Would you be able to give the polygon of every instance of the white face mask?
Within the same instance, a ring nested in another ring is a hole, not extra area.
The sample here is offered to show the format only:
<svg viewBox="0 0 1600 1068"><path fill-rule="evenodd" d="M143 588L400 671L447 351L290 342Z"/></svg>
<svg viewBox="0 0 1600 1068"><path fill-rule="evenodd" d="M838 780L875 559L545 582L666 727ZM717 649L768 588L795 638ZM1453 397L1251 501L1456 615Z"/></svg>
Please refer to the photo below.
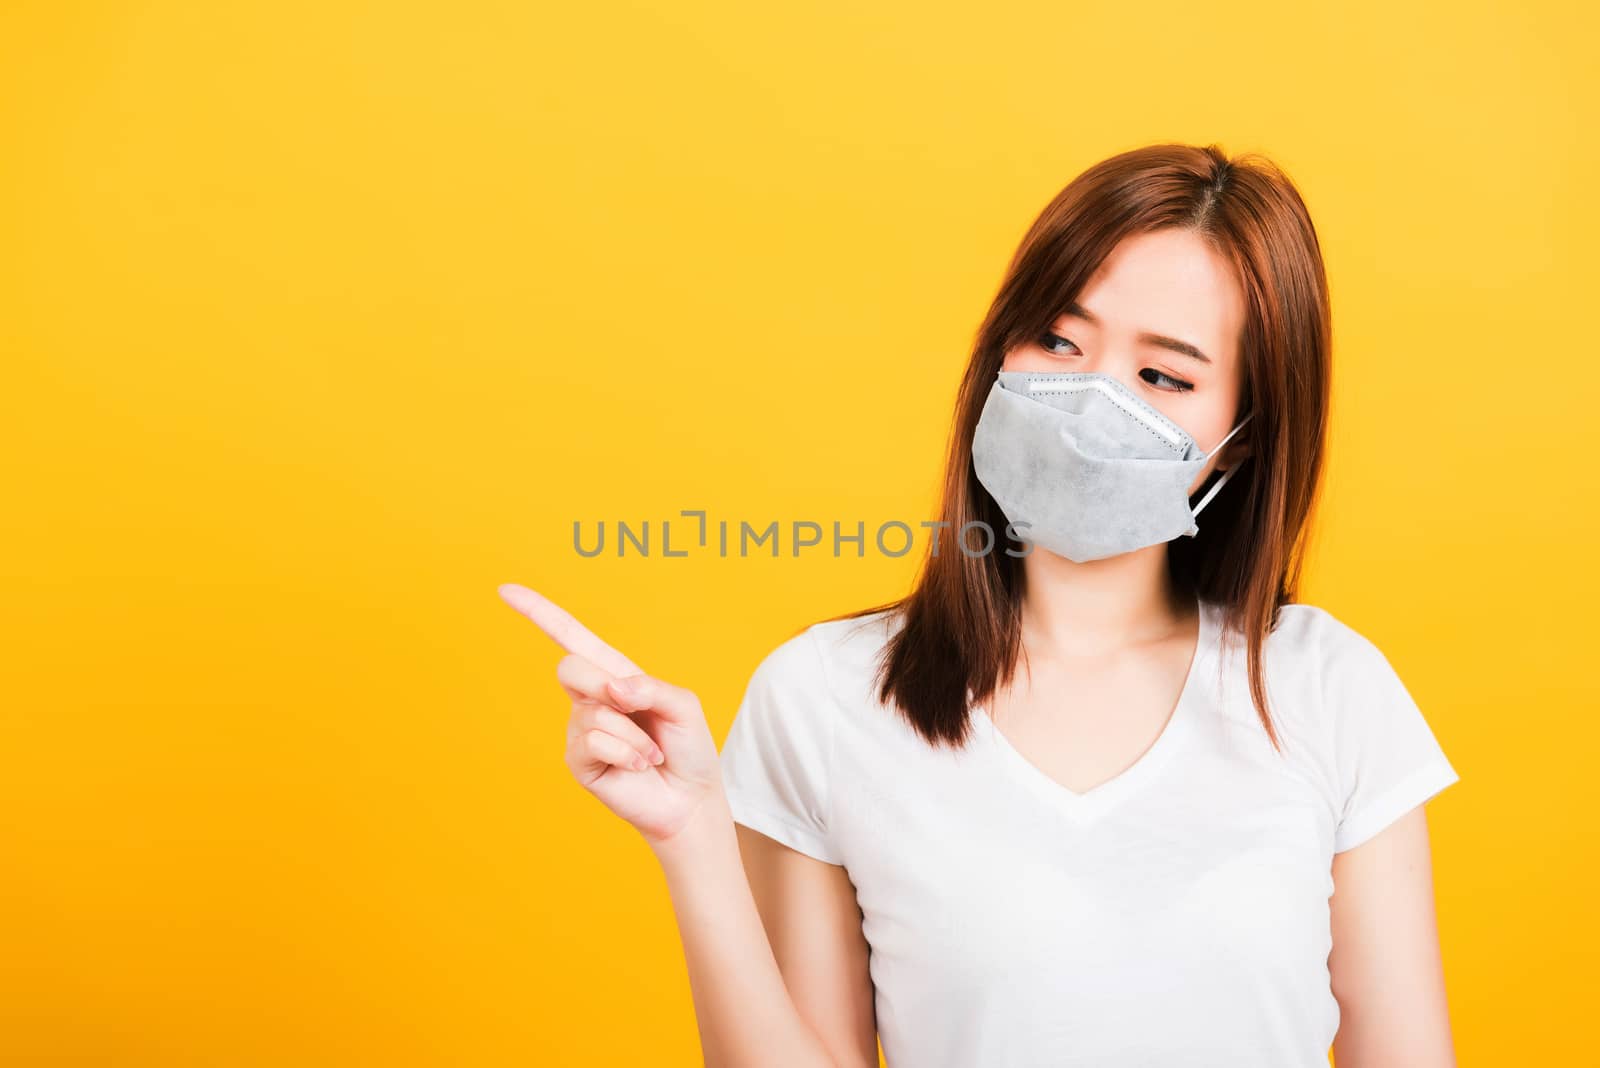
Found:
<svg viewBox="0 0 1600 1068"><path fill-rule="evenodd" d="M1201 451L1189 434L1108 374L1071 372L1001 372L991 389L973 435L972 454L976 476L1021 536L1077 563L1101 559L1198 533L1195 518L1234 473L1230 467L1192 511L1187 490L1208 462L1250 418L1248 414L1208 454Z"/></svg>

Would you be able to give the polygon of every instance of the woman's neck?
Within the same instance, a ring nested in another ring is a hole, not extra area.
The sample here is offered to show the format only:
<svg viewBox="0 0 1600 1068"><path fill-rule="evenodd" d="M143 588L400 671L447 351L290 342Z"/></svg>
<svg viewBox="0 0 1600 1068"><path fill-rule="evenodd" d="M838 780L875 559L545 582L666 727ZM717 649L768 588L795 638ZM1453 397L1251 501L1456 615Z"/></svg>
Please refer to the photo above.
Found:
<svg viewBox="0 0 1600 1068"><path fill-rule="evenodd" d="M1079 564L1038 547L1024 560L1025 590L1021 611L1023 644L1030 649L1082 657L1163 640L1190 623L1195 607L1172 585L1165 543L1110 558Z"/></svg>

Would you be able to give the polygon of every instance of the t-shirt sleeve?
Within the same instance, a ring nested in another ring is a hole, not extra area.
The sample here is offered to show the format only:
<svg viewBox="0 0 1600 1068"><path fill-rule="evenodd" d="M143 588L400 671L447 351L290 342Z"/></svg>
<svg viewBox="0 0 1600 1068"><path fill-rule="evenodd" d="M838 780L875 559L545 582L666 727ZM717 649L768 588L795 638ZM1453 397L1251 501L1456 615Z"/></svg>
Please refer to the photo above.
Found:
<svg viewBox="0 0 1600 1068"><path fill-rule="evenodd" d="M1336 647L1325 663L1327 698L1333 703L1335 763L1342 807L1334 838L1334 853L1346 851L1370 839L1411 810L1460 779L1418 707L1387 658L1369 639L1339 624Z"/></svg>
<svg viewBox="0 0 1600 1068"><path fill-rule="evenodd" d="M808 630L783 643L756 666L719 754L724 788L734 820L811 857L833 864L843 863L828 829L834 707L824 679L822 660L814 637Z"/></svg>

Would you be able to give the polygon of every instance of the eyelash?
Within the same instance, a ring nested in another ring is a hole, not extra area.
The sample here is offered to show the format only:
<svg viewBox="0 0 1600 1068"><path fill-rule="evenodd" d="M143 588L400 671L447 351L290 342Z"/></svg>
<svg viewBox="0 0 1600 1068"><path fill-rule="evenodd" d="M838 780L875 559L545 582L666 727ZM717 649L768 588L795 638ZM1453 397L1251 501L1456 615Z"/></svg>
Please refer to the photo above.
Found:
<svg viewBox="0 0 1600 1068"><path fill-rule="evenodd" d="M1146 368L1140 372L1142 377L1144 371L1150 371L1159 379L1164 379L1174 385L1170 387L1161 386L1147 378L1143 380L1159 389L1170 392L1185 392L1193 390L1193 384L1151 368ZM1077 347L1075 343L1050 331L1046 331L1041 336L1039 340L1042 347L1053 355L1064 355L1053 350L1051 342L1062 342Z"/></svg>

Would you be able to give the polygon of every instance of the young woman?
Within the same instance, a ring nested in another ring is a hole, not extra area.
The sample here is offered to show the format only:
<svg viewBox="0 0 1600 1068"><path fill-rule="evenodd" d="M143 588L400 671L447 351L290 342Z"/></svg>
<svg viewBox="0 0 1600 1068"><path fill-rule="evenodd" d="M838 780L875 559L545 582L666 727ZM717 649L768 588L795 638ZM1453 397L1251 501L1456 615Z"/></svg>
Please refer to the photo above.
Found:
<svg viewBox="0 0 1600 1068"><path fill-rule="evenodd" d="M1437 939L1424 803L1458 777L1384 654L1325 609L1294 602L1301 551L1323 460L1329 389L1329 306L1318 240L1301 197L1268 160L1159 144L1095 165L1059 193L1026 234L981 328L959 393L940 518L950 532L904 600L813 625L781 645L756 668L720 756L693 693L647 675L537 593L510 585L502 594L568 649L557 676L573 700L566 760L579 781L646 837L663 866L681 931L708 1065L876 1065L878 1040L890 1066L1326 1066L1330 1044L1341 1068L1454 1064Z"/></svg>

